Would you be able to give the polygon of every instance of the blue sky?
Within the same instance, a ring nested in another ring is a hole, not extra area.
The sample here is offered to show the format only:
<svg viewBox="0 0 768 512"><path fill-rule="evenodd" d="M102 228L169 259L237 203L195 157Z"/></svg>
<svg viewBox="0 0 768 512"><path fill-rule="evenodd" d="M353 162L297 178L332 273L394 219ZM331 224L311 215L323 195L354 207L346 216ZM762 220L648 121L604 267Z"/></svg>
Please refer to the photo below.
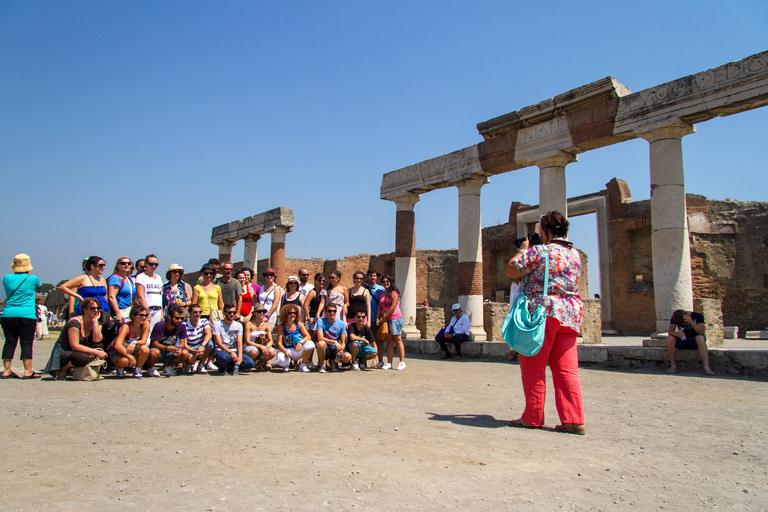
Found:
<svg viewBox="0 0 768 512"><path fill-rule="evenodd" d="M378 199L381 174L480 142L476 124L610 75L634 92L768 50L768 1L718 2L517 2L513 1L265 2L0 1L0 238L0 262L8 268L15 253L28 252L43 283L78 275L82 259L94 253L105 258L110 266L123 253L135 259L154 251L163 268L174 261L193 271L218 251L210 242L211 227L281 206L293 208L297 227L287 237L286 256L331 258L394 250L395 204ZM701 123L683 142L687 191L715 199L768 200L768 186L762 175L768 108ZM648 144L637 140L583 154L567 170L568 195L575 196L598 191L614 176L627 180L635 199L649 198ZM458 247L456 188L425 193L416 208L418 249ZM494 177L482 190L483 226L506 223L510 200L538 203L538 174L535 167ZM590 254L596 271L594 216L574 218L571 239ZM259 243L259 256L269 255L269 236ZM242 259L242 243L235 247L234 260ZM590 287L597 292L596 273Z"/></svg>

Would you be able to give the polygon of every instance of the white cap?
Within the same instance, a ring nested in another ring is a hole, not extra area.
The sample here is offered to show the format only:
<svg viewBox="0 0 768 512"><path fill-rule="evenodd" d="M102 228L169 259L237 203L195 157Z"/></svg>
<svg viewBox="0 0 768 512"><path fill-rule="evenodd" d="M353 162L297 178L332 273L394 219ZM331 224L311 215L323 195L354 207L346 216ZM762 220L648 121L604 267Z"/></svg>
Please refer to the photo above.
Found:
<svg viewBox="0 0 768 512"><path fill-rule="evenodd" d="M456 310L461 309L461 305L458 303L454 303L452 307L452 310Z"/></svg>

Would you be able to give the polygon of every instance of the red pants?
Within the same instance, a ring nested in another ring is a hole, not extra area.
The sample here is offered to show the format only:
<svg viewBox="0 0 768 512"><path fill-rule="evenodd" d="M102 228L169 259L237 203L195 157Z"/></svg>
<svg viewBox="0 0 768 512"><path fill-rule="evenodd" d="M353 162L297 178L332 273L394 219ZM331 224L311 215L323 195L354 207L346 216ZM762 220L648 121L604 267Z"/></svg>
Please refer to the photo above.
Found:
<svg viewBox="0 0 768 512"><path fill-rule="evenodd" d="M584 416L582 396L578 368L578 355L576 343L577 332L569 327L563 327L558 320L547 316L543 346L536 356L529 357L519 356L523 388L526 402L526 407L521 419L532 426L542 426L544 422L544 409L546 389L545 375L547 363L549 363L553 379L556 406L561 423L584 424Z"/></svg>

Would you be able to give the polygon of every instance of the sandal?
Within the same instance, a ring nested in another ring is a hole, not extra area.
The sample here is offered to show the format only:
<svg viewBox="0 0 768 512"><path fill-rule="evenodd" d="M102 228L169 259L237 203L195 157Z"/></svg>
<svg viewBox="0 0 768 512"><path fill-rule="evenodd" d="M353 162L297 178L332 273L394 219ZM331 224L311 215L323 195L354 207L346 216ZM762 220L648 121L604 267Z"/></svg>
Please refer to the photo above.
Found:
<svg viewBox="0 0 768 512"><path fill-rule="evenodd" d="M30 379L34 379L39 378L42 376L34 372L31 372L33 373L29 375L25 375L21 377L23 380Z"/></svg>
<svg viewBox="0 0 768 512"><path fill-rule="evenodd" d="M676 370L676 368L669 368L667 371L668 374L673 374L677 373Z"/></svg>
<svg viewBox="0 0 768 512"><path fill-rule="evenodd" d="M709 370L705 370L705 375L710 376L714 376L716 375L715 372L710 369Z"/></svg>
<svg viewBox="0 0 768 512"><path fill-rule="evenodd" d="M584 425L571 424L561 424L563 425L558 425L554 428L557 432L574 434L577 435L586 435L586 430Z"/></svg>
<svg viewBox="0 0 768 512"><path fill-rule="evenodd" d="M12 371L11 373L6 375L4 374L0 375L0 379L18 379L20 378L16 373Z"/></svg>
<svg viewBox="0 0 768 512"><path fill-rule="evenodd" d="M529 429L540 429L543 427L537 426L539 427L528 424L521 419L516 419L518 420L513 420L509 422L510 427Z"/></svg>

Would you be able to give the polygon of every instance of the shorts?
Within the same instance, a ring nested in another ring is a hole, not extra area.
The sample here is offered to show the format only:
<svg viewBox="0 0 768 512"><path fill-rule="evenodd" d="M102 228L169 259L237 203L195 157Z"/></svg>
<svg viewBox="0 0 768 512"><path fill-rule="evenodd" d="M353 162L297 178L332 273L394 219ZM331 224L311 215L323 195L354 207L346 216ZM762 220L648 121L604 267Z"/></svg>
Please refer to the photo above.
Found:
<svg viewBox="0 0 768 512"><path fill-rule="evenodd" d="M346 351L351 354L350 349L352 345L358 345L358 351L357 356L358 360L364 360L368 355L377 353L376 349L370 345L366 345L361 342L357 341L352 341L347 344Z"/></svg>
<svg viewBox="0 0 768 512"><path fill-rule="evenodd" d="M306 326L309 331L317 331L318 329L319 320L317 319L310 319L306 321Z"/></svg>
<svg viewBox="0 0 768 512"><path fill-rule="evenodd" d="M178 357L180 357L180 355L177 356L170 352L161 352L160 359L159 357L158 362L162 363L163 365L167 365L169 362Z"/></svg>
<svg viewBox="0 0 768 512"><path fill-rule="evenodd" d="M195 345L190 344L188 340L187 344L188 348L195 350L201 347L206 348L213 348L213 342L214 341L210 340L204 345L202 345L202 343Z"/></svg>
<svg viewBox="0 0 768 512"><path fill-rule="evenodd" d="M675 348L679 350L698 350L698 345L694 339L681 339L677 338L675 344ZM704 337L706 343L706 337L703 335L699 335Z"/></svg>
<svg viewBox="0 0 768 512"><path fill-rule="evenodd" d="M248 355L253 359L257 358L260 354L260 350L256 347L251 345L247 345L243 347L243 352Z"/></svg>
<svg viewBox="0 0 768 512"><path fill-rule="evenodd" d="M402 318L394 320L388 320L389 335L402 335L402 327L403 325Z"/></svg>

